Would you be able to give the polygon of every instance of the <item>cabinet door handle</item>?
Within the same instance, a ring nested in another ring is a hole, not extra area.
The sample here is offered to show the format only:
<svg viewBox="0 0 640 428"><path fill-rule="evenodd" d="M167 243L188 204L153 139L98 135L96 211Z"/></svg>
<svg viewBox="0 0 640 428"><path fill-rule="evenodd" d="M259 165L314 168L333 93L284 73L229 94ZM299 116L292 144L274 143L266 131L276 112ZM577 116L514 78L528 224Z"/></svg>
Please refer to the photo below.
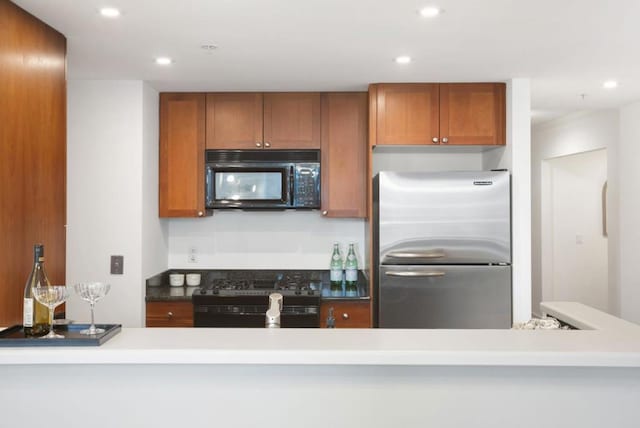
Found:
<svg viewBox="0 0 640 428"><path fill-rule="evenodd" d="M325 216L329 213L328 212L327 210L323 210L321 214L323 215L321 216Z"/></svg>
<svg viewBox="0 0 640 428"><path fill-rule="evenodd" d="M345 313L342 314L342 318L345 320L348 320L349 318L349 314L345 312Z"/></svg>
<svg viewBox="0 0 640 428"><path fill-rule="evenodd" d="M268 148L272 146L271 145L269 142L265 142L264 145L267 149Z"/></svg>
<svg viewBox="0 0 640 428"><path fill-rule="evenodd" d="M438 137L433 137L432 140L433 143L436 144L437 144L439 140Z"/></svg>
<svg viewBox="0 0 640 428"><path fill-rule="evenodd" d="M443 139L442 137L442 143L444 144L448 143L448 138L444 137Z"/></svg>
<svg viewBox="0 0 640 428"><path fill-rule="evenodd" d="M173 312L169 311L168 313L167 311L167 319L169 319L173 318L174 315Z"/></svg>
<svg viewBox="0 0 640 428"><path fill-rule="evenodd" d="M258 142L255 143L256 147L260 148L261 146L262 148L262 143Z"/></svg>
<svg viewBox="0 0 640 428"><path fill-rule="evenodd" d="M197 213L199 217L201 217L205 214L201 211L197 211L199 212Z"/></svg>

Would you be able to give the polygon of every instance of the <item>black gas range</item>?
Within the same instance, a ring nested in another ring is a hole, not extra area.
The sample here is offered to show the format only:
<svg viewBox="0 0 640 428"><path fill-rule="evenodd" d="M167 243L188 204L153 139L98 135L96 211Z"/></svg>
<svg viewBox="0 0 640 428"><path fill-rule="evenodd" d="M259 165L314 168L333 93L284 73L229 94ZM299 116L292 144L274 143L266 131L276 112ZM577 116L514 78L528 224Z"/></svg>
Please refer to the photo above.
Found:
<svg viewBox="0 0 640 428"><path fill-rule="evenodd" d="M269 294L280 293L283 297L283 307L281 313L281 327L320 327L320 300L323 280L326 275L323 271L301 270L221 270L209 272L203 279L203 286L192 294L195 327L265 327L265 313L268 308Z"/></svg>

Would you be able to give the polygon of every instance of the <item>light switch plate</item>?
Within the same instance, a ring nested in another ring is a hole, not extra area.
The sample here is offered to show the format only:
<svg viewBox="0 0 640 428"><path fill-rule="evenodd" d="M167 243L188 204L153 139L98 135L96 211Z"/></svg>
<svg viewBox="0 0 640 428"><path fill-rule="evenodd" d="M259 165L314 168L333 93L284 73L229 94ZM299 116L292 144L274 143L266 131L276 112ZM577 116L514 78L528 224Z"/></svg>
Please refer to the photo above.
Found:
<svg viewBox="0 0 640 428"><path fill-rule="evenodd" d="M112 255L111 257L110 268L110 273L113 275L122 275L123 273L123 256L121 255Z"/></svg>

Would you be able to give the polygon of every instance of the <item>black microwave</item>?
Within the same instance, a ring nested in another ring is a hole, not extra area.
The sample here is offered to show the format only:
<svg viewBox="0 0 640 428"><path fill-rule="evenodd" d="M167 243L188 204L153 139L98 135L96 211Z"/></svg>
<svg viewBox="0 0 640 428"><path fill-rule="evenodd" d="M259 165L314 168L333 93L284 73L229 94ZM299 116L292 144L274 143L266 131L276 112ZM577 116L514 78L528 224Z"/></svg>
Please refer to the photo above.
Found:
<svg viewBox="0 0 640 428"><path fill-rule="evenodd" d="M320 209L320 150L262 150L207 150L205 172L206 206L209 209Z"/></svg>

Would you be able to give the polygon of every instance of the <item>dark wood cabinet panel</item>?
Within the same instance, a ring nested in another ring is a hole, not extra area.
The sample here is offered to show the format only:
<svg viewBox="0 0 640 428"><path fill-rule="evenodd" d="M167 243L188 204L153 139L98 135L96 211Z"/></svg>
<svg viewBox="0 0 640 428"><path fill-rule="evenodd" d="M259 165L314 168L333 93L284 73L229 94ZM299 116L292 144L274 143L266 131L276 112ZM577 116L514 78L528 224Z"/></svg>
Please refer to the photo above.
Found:
<svg viewBox="0 0 640 428"><path fill-rule="evenodd" d="M321 147L322 159L322 215L329 217L347 217L364 218L366 214L367 174L366 168L367 156L367 93L327 93L322 95L322 143Z"/></svg>
<svg viewBox="0 0 640 428"><path fill-rule="evenodd" d="M193 327L193 304L189 301L181 301L179 302L148 302L146 305L146 327Z"/></svg>
<svg viewBox="0 0 640 428"><path fill-rule="evenodd" d="M326 329L326 324L329 313L329 309L333 308L336 328L371 328L371 320L370 301L343 301L337 300L335 301L325 301L321 303L321 309L320 313L321 319L321 327Z"/></svg>
<svg viewBox="0 0 640 428"><path fill-rule="evenodd" d="M204 161L205 139L205 94L197 93L161 93L160 98L160 172L159 195L159 211L161 217L197 217L205 215L204 196Z"/></svg>
<svg viewBox="0 0 640 428"><path fill-rule="evenodd" d="M262 147L263 139L263 97L261 93L209 93L206 97L206 149L254 149Z"/></svg>
<svg viewBox="0 0 640 428"><path fill-rule="evenodd" d="M275 149L320 149L321 142L320 93L293 92L291 93L264 93L264 147Z"/></svg>
<svg viewBox="0 0 640 428"><path fill-rule="evenodd" d="M471 83L467 84L456 83L452 84L440 84L440 138L442 144L457 145L504 145L506 128L505 97L506 85L502 83Z"/></svg>
<svg viewBox="0 0 640 428"><path fill-rule="evenodd" d="M33 244L44 243L47 274L53 283L65 283L66 167L66 40L63 35L9 1L0 1L0 95L0 218L0 325L23 324L23 294L25 282L33 265Z"/></svg>
<svg viewBox="0 0 640 428"><path fill-rule="evenodd" d="M419 145L434 144L433 138L438 138L439 114L439 93L438 84L378 84L377 89L377 145Z"/></svg>

